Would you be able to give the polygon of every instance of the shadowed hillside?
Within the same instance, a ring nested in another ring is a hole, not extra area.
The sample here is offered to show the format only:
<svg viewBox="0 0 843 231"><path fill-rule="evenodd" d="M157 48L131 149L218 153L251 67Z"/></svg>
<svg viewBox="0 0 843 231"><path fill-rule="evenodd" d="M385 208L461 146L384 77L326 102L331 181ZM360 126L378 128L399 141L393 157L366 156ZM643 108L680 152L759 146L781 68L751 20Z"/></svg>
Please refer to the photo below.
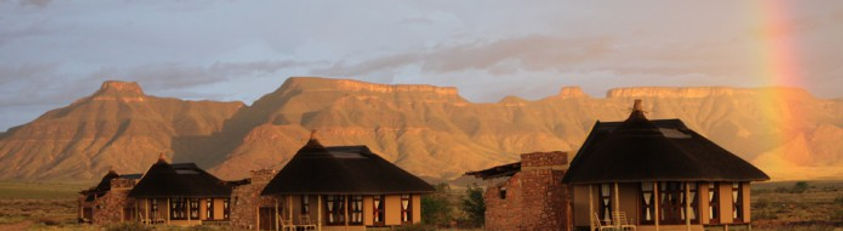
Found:
<svg viewBox="0 0 843 231"><path fill-rule="evenodd" d="M496 103L472 103L462 98L455 88L420 85L387 85L348 80L302 77L290 78L279 88L246 107L242 103L196 102L146 96L134 83L106 82L100 91L69 106L51 111L32 122L12 129L0 137L0 179L89 179L99 177L110 165L120 172L143 172L160 152L171 153L175 161L194 161L225 178L232 179L243 177L252 169L281 167L305 141L310 129L319 129L320 141L327 145L363 144L409 171L427 178L454 179L464 172L516 160L520 153L537 151L560 150L575 152L596 120L611 121L626 119L633 99L643 99L650 118L680 118L691 128L759 166L776 180L838 178L843 168L843 101L818 99L800 89L784 88L747 89L719 87L682 88L626 88L610 90L605 98L590 97L574 86L562 88L558 94L534 101L508 96Z"/></svg>

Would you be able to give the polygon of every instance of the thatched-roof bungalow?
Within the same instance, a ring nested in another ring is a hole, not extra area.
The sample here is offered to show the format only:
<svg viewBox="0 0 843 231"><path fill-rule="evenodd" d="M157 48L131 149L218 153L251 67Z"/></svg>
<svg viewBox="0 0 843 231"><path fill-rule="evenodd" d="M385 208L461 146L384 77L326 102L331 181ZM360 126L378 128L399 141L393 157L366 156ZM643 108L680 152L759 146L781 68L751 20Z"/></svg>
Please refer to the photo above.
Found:
<svg viewBox="0 0 843 231"><path fill-rule="evenodd" d="M260 195L272 197L275 204L271 207L260 207L259 227L275 229L292 226L300 227L309 225L318 230L364 230L368 227L396 226L421 222L420 195L434 191L433 187L417 177L405 171L370 151L366 146L350 146L326 147L320 144L313 136L279 172L271 179Z"/></svg>
<svg viewBox="0 0 843 231"><path fill-rule="evenodd" d="M208 173L192 163L182 163L170 164L162 157L154 164L150 168L133 189L127 195L135 201L139 219L143 224L155 224L160 223L186 226L207 223L217 223L228 220L230 209L229 199L231 192L231 186L227 183Z"/></svg>
<svg viewBox="0 0 843 231"><path fill-rule="evenodd" d="M595 226L610 223L619 212L623 212L631 224L637 226L637 230L706 230L739 226L750 227L750 182L769 180L768 176L757 168L687 127L679 119L661 120L648 120L644 114L640 100L636 100L633 110L627 120L620 122L597 122L571 164L562 181L573 186L573 205L574 227L594 230Z"/></svg>

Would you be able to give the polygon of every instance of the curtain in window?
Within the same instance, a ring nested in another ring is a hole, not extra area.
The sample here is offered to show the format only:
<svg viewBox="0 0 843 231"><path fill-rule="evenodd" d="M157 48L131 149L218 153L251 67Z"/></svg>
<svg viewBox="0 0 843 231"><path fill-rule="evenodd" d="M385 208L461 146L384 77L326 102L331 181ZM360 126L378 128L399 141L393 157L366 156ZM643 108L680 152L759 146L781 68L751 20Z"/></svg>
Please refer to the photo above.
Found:
<svg viewBox="0 0 843 231"><path fill-rule="evenodd" d="M713 182L708 184L709 188L708 194L709 204L709 215L710 223L714 224L719 223L719 188L717 184Z"/></svg>
<svg viewBox="0 0 843 231"><path fill-rule="evenodd" d="M611 184L601 184L599 192L600 194L600 218L605 222L611 221L612 206L611 205L612 201Z"/></svg>
<svg viewBox="0 0 843 231"><path fill-rule="evenodd" d="M384 207L385 209L384 202L384 196L380 195L382 196L374 196L373 201L373 207L374 217L373 217L375 225L383 225L384 223L385 212Z"/></svg>
<svg viewBox="0 0 843 231"><path fill-rule="evenodd" d="M642 207L642 211L641 212L642 216L641 222L646 224L653 223L654 203L653 204L654 195L653 191L654 187L654 182L642 182L641 185L641 191L642 199L641 203Z"/></svg>
<svg viewBox="0 0 843 231"><path fill-rule="evenodd" d="M206 199L206 220L213 220L213 199L209 199Z"/></svg>
<svg viewBox="0 0 843 231"><path fill-rule="evenodd" d="M230 213L230 200L228 199L224 199L223 204L223 219L229 219Z"/></svg>
<svg viewBox="0 0 843 231"><path fill-rule="evenodd" d="M349 215L351 216L349 222L352 224L362 224L363 222L363 200L362 196L351 196L350 199Z"/></svg>
<svg viewBox="0 0 843 231"><path fill-rule="evenodd" d="M689 217L692 221L693 222L697 222L697 209L698 205L697 192L698 192L697 185L696 183L689 183L688 186L690 202L690 206Z"/></svg>
<svg viewBox="0 0 843 231"><path fill-rule="evenodd" d="M303 195L302 197L301 195L301 213L304 214L309 214L309 198L307 195Z"/></svg>
<svg viewBox="0 0 843 231"><path fill-rule="evenodd" d="M402 223L411 223L412 221L412 216L410 208L411 202L411 196L409 195L401 195L401 201L402 219Z"/></svg>
<svg viewBox="0 0 843 231"><path fill-rule="evenodd" d="M189 206L190 214L189 212L190 219L199 219L199 199L190 199L189 202Z"/></svg>
<svg viewBox="0 0 843 231"><path fill-rule="evenodd" d="M743 221L742 220L742 203L742 192L740 183L734 182L736 183L732 183L732 189L733 217L734 221L739 222Z"/></svg>

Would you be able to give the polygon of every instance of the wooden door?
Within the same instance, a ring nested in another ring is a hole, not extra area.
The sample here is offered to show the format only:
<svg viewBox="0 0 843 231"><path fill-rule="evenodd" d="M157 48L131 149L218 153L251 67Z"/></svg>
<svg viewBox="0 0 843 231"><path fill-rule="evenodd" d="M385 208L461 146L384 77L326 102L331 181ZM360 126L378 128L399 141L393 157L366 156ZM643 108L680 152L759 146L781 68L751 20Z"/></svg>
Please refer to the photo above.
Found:
<svg viewBox="0 0 843 231"><path fill-rule="evenodd" d="M275 219L276 213L276 212L273 207L263 207L259 209L259 222L260 230L273 230L275 229L277 220Z"/></svg>

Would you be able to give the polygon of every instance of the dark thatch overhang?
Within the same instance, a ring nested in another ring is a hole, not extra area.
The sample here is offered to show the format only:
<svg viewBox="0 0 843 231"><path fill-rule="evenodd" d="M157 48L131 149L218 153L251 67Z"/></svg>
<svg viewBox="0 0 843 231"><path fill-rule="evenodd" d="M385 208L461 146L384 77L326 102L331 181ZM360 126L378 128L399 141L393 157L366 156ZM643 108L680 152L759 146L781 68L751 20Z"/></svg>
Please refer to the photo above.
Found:
<svg viewBox="0 0 843 231"><path fill-rule="evenodd" d="M504 177L510 177L521 171L521 162L512 163L493 167L487 169L475 171L467 172L466 171L465 175L473 176L484 180L497 178Z"/></svg>
<svg viewBox="0 0 843 231"><path fill-rule="evenodd" d="M570 165L562 182L574 184L587 184L621 182L670 181L722 181L737 182L769 180L769 176L754 166L687 127L679 119L661 120L648 120L640 108L640 101L637 100L634 109L627 121L606 123L598 121Z"/></svg>
<svg viewBox="0 0 843 231"><path fill-rule="evenodd" d="M322 194L345 195L370 195L428 193L434 191L433 187L421 179L387 161L376 154L372 153L367 146L347 146L325 147L312 137L279 172L268 184L262 192L262 195L282 194L289 195Z"/></svg>
<svg viewBox="0 0 843 231"><path fill-rule="evenodd" d="M226 182L219 179L200 168L193 163L183 163L169 164L162 158L150 168L144 176L129 193L129 197L142 198L188 197L229 197L231 193L231 186Z"/></svg>
<svg viewBox="0 0 843 231"><path fill-rule="evenodd" d="M78 192L86 197L85 201L93 201L96 197L101 197L107 193L111 188L111 183L110 185L111 180L116 178L135 179L140 179L141 174L129 174L121 175L117 174L114 170L110 170L106 175L105 174L99 183L95 186L91 188Z"/></svg>

